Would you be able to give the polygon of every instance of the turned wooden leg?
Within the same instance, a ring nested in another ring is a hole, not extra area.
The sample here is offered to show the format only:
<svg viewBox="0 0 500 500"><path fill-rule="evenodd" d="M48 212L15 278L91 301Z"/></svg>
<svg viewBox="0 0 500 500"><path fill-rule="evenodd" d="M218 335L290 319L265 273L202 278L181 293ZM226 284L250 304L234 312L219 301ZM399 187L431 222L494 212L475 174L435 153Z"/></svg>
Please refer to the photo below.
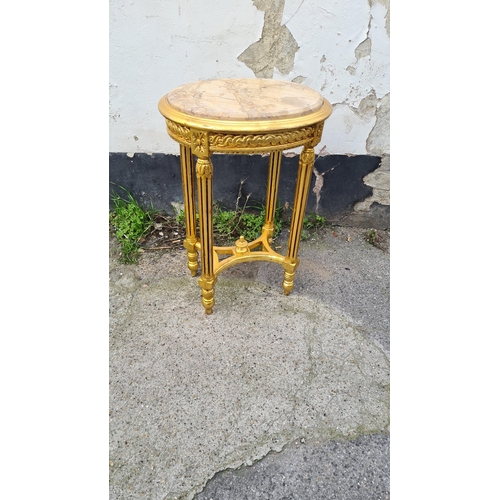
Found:
<svg viewBox="0 0 500 500"><path fill-rule="evenodd" d="M267 234L268 241L273 236L275 227L274 221L277 202L279 180L282 155L282 151L275 151L270 153L268 176L266 202L266 212L265 210L266 217L262 232Z"/></svg>
<svg viewBox="0 0 500 500"><path fill-rule="evenodd" d="M196 275L199 266L198 261L198 252L195 246L198 240L196 234L196 214L195 191L195 176L194 161L191 148L183 145L180 145L180 159L183 191L186 233L186 237L184 241L184 246L187 250L188 266L192 276Z"/></svg>
<svg viewBox="0 0 500 500"><path fill-rule="evenodd" d="M216 280L214 272L213 237L213 222L212 215L213 193L213 166L210 158L198 158L196 165L196 170L198 193L198 203L200 234L201 260L201 270L202 274L198 282L202 290L202 303L207 314L211 314L214 303L214 287Z"/></svg>
<svg viewBox="0 0 500 500"><path fill-rule="evenodd" d="M311 146L305 145L300 157L292 218L290 232L287 255L282 265L285 270L284 276L283 287L285 295L289 294L293 288L296 269L299 263L299 259L297 258L307 201L315 157L314 150Z"/></svg>

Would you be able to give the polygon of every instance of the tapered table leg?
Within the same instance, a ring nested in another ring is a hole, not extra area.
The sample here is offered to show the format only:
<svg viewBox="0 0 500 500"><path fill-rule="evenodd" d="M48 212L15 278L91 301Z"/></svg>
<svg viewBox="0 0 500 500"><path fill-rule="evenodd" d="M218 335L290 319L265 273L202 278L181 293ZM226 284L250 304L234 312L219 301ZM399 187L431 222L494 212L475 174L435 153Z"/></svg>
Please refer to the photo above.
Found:
<svg viewBox="0 0 500 500"><path fill-rule="evenodd" d="M263 227L263 235L266 231L268 239L273 236L275 227L274 221L277 202L278 191L278 187L282 156L282 151L273 151L270 155L268 174L266 205L266 216L265 223Z"/></svg>
<svg viewBox="0 0 500 500"><path fill-rule="evenodd" d="M196 234L196 214L195 191L195 176L194 161L191 148L183 145L180 145L180 159L183 191L186 233L186 237L184 241L184 246L187 250L188 264L192 276L196 275L199 266L198 261L198 252L195 246L198 240Z"/></svg>
<svg viewBox="0 0 500 500"><path fill-rule="evenodd" d="M289 294L293 288L296 269L299 263L297 256L300 242L303 223L309 191L315 156L314 149L310 146L306 145L300 155L298 172L293 210L288 247L287 255L282 265L285 270L284 275L283 287L285 296Z"/></svg>
<svg viewBox="0 0 500 500"><path fill-rule="evenodd" d="M214 287L216 280L214 272L213 237L213 222L212 215L213 193L213 166L210 158L198 158L196 166L196 170L198 193L198 200L200 235L201 257L201 268L202 274L198 282L202 290L202 303L207 314L211 314L214 303Z"/></svg>

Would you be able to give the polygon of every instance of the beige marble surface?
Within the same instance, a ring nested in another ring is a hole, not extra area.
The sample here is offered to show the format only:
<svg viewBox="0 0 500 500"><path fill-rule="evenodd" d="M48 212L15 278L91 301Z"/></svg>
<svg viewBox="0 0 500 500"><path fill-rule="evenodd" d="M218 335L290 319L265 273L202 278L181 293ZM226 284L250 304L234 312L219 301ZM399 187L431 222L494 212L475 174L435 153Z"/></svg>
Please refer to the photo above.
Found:
<svg viewBox="0 0 500 500"><path fill-rule="evenodd" d="M218 79L188 83L176 88L167 95L167 99L171 106L185 113L199 117L206 118L233 120L248 120L289 118L301 116L318 110L323 105L323 97L315 91L303 85L282 81L266 79Z"/></svg>

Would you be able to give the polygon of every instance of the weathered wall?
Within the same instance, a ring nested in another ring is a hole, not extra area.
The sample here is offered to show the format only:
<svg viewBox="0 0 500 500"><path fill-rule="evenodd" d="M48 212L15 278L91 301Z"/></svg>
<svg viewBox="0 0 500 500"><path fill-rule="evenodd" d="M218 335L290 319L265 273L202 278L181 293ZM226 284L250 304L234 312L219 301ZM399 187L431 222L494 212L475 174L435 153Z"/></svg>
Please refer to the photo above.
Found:
<svg viewBox="0 0 500 500"><path fill-rule="evenodd" d="M231 77L260 77L280 79L302 83L318 91L332 103L334 110L325 125L323 139L316 149L320 155L370 155L382 158L379 168L365 177L364 182L372 194L353 203L353 210L361 215L369 212L374 204L389 207L389 45L390 23L389 0L219 0L212 2L197 2L193 0L110 0L110 151L114 153L155 153L178 154L178 145L167 136L163 119L157 110L157 103L161 96L182 83L204 79ZM328 172L319 178L316 171L315 186L318 191L330 181Z"/></svg>

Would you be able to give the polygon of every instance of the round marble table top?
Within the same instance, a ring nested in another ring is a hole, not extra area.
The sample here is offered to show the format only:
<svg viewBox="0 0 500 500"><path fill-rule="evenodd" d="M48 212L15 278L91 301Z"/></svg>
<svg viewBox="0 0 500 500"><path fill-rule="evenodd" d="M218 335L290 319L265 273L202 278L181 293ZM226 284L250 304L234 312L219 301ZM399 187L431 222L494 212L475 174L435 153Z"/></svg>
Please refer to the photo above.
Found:
<svg viewBox="0 0 500 500"><path fill-rule="evenodd" d="M257 79L229 79L207 80L184 84L171 91L165 98L172 108L192 116L218 120L269 120L298 117L312 113L320 109L324 104L325 100L319 93L305 86L290 82L267 79Z"/></svg>

